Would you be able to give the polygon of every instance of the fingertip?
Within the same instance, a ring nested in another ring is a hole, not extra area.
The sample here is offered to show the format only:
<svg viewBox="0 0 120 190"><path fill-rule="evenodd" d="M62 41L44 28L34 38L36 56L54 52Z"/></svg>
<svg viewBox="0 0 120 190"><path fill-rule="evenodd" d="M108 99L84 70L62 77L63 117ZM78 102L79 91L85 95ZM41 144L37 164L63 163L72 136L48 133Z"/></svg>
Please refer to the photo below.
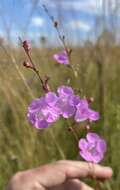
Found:
<svg viewBox="0 0 120 190"><path fill-rule="evenodd" d="M89 163L89 172L88 172L90 177L96 178L99 179L104 179L105 180L111 178L113 174L113 171L111 167L102 166L98 164L93 164Z"/></svg>
<svg viewBox="0 0 120 190"><path fill-rule="evenodd" d="M106 173L108 178L111 178L113 174L113 171L111 167L105 167Z"/></svg>
<svg viewBox="0 0 120 190"><path fill-rule="evenodd" d="M97 172L96 171L97 176L95 177L105 179L110 179L112 177L113 173L113 171L111 167L101 166L99 164L99 168Z"/></svg>

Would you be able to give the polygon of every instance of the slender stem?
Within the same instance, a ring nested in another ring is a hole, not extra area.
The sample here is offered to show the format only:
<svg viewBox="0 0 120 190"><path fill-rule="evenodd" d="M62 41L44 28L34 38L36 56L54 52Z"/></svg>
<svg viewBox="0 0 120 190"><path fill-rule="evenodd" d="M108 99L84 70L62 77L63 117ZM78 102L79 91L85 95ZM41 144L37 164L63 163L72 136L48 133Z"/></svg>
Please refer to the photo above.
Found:
<svg viewBox="0 0 120 190"><path fill-rule="evenodd" d="M93 173L92 179L93 178L94 179L96 183L95 184L94 189L97 190L101 188L101 183L105 182L103 180L102 182L99 178L98 180L95 174L95 170L94 163L92 162L88 162L90 169L92 170L91 173Z"/></svg>
<svg viewBox="0 0 120 190"><path fill-rule="evenodd" d="M55 27L56 30L58 34L58 36L63 45L63 46L65 49L68 54L68 49L65 42L64 37L62 37L62 36L58 27L59 26Z"/></svg>
<svg viewBox="0 0 120 190"><path fill-rule="evenodd" d="M58 36L63 45L63 46L66 51L68 57L69 63L70 64L69 67L72 71L74 75L75 78L77 78L77 74L74 69L71 62L71 57L69 51L68 53L68 49L64 39L62 36L58 27L55 27L58 34Z"/></svg>
<svg viewBox="0 0 120 190"><path fill-rule="evenodd" d="M45 83L40 75L39 71L36 67L31 57L29 50L25 50L27 49L23 46L24 51L28 58L32 66L31 68L37 75L41 83L42 87L45 92L48 92L50 88L49 87L46 83L46 81ZM21 38L19 37L20 42L23 43Z"/></svg>
<svg viewBox="0 0 120 190"><path fill-rule="evenodd" d="M28 57L29 60L33 67L33 69L37 75L40 80L40 81L43 87L44 83L40 75L38 70L37 70L35 65L29 53L30 52L28 52L24 49L25 52Z"/></svg>
<svg viewBox="0 0 120 190"><path fill-rule="evenodd" d="M72 133L75 138L75 140L77 140L78 142L79 138L74 128L73 129L73 125L72 127L69 121L70 120L67 120L68 126Z"/></svg>
<svg viewBox="0 0 120 190"><path fill-rule="evenodd" d="M66 159L66 157L62 149L56 140L55 136L54 135L52 130L50 130L49 133L54 142L56 147L58 150L61 157L61 159Z"/></svg>
<svg viewBox="0 0 120 190"><path fill-rule="evenodd" d="M64 35L61 34L59 28L58 27L58 23L56 26L55 23L54 17L53 17L50 15L48 10L44 4L43 7L46 13L54 26L57 32L59 40L60 40L63 46L66 51L69 61L70 64L69 67L72 71L74 75L75 78L77 78L77 72L75 72L73 67L71 63L71 60L70 53L68 52L68 48L66 44Z"/></svg>

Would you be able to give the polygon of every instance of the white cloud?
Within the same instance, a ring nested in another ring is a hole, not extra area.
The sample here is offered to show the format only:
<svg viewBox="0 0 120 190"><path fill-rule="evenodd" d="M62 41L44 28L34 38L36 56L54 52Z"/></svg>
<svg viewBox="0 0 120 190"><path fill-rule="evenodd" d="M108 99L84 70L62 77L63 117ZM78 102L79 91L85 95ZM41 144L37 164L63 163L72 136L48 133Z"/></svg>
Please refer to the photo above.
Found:
<svg viewBox="0 0 120 190"><path fill-rule="evenodd" d="M74 10L87 12L92 13L98 13L98 9L102 8L101 7L101 5L100 1L102 0L97 1L99 0L95 1L97 0L88 0L80 1L74 0L76 1L67 1L69 2L65 1L63 3L63 7L66 9L72 9Z"/></svg>
<svg viewBox="0 0 120 190"><path fill-rule="evenodd" d="M68 25L70 27L73 29L78 29L83 30L87 32L91 30L91 25L89 23L82 21L79 20L75 21L77 20L73 20L69 22Z"/></svg>
<svg viewBox="0 0 120 190"><path fill-rule="evenodd" d="M104 0L58 0L60 1L56 0L43 0L43 1L48 7L55 8L60 5L62 6L60 7L64 10L70 10L81 11L93 14L101 14L102 10L102 4Z"/></svg>
<svg viewBox="0 0 120 190"><path fill-rule="evenodd" d="M31 21L32 25L39 27L43 26L45 21L44 18L37 16L35 17L33 17Z"/></svg>

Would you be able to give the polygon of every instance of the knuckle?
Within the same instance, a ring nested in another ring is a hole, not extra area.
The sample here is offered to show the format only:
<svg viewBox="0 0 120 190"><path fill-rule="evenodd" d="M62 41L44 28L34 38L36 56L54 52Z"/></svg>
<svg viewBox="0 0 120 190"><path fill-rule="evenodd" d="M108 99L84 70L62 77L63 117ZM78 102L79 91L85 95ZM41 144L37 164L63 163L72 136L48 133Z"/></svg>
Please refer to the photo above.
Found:
<svg viewBox="0 0 120 190"><path fill-rule="evenodd" d="M66 160L60 160L55 163L59 164L65 164L66 162Z"/></svg>
<svg viewBox="0 0 120 190"><path fill-rule="evenodd" d="M49 170L50 166L49 165L45 165L43 166L42 166L39 168L38 169L40 173L45 173Z"/></svg>

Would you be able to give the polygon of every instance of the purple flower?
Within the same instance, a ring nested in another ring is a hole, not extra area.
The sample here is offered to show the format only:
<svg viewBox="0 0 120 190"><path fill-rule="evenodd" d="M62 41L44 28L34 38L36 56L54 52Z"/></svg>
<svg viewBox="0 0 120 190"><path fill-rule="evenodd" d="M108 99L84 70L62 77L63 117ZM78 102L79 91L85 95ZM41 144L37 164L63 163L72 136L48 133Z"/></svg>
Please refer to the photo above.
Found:
<svg viewBox="0 0 120 190"><path fill-rule="evenodd" d="M84 138L80 139L80 140L78 144L78 146L80 150L80 154L83 159L89 162L98 163L104 158L104 155L106 151L106 141L98 136L96 133L88 133L85 140Z"/></svg>
<svg viewBox="0 0 120 190"><path fill-rule="evenodd" d="M81 122L89 119L90 120L95 121L99 119L99 114L91 109L89 107L87 100L81 100L79 96L75 95L74 96L74 92L72 88L68 86L60 86L57 90L58 95L57 95L53 92L49 92L43 97L33 100L29 107L28 108L28 112L27 116L30 123L37 128L42 129L42 128L46 128L51 124L57 121L61 115L64 118L69 118L73 116L75 116L75 120L78 122Z"/></svg>
<svg viewBox="0 0 120 190"><path fill-rule="evenodd" d="M48 105L50 106L54 106L56 103L58 99L57 95L56 94L52 92L48 92L45 97L45 99Z"/></svg>
<svg viewBox="0 0 120 190"><path fill-rule="evenodd" d="M59 96L62 97L67 97L73 95L74 93L72 88L68 86L60 86L57 91Z"/></svg>
<svg viewBox="0 0 120 190"><path fill-rule="evenodd" d="M64 50L58 53L53 55L53 57L55 60L56 61L61 64L68 65L69 63L69 61L68 56L66 50Z"/></svg>
<svg viewBox="0 0 120 190"><path fill-rule="evenodd" d="M69 100L71 105L77 106L80 102L80 97L76 95L72 95L70 98L70 100Z"/></svg>
<svg viewBox="0 0 120 190"><path fill-rule="evenodd" d="M87 120L95 121L99 119L99 113L89 108L89 104L88 104L87 100L81 100L77 106L76 105L77 109L75 116L75 121L77 122L81 122Z"/></svg>
<svg viewBox="0 0 120 190"><path fill-rule="evenodd" d="M30 123L37 128L41 129L46 128L51 124L58 120L59 118L60 113L58 109L57 110L55 106L53 105L55 105L58 98L55 94L55 93L50 92L45 95L47 96L37 99L33 100L29 107L28 106L28 111L27 116Z"/></svg>
<svg viewBox="0 0 120 190"><path fill-rule="evenodd" d="M56 108L60 111L60 113L64 118L68 118L72 117L75 113L76 110L75 107L76 106L70 105L69 98L67 97L59 97L59 99L56 104Z"/></svg>
<svg viewBox="0 0 120 190"><path fill-rule="evenodd" d="M59 87L57 91L59 96L59 98L57 102L56 107L60 110L61 114L64 118L68 118L73 116L74 115L76 110L76 106L75 104L78 100L79 99L75 96L73 91L71 87L66 86L63 86Z"/></svg>

